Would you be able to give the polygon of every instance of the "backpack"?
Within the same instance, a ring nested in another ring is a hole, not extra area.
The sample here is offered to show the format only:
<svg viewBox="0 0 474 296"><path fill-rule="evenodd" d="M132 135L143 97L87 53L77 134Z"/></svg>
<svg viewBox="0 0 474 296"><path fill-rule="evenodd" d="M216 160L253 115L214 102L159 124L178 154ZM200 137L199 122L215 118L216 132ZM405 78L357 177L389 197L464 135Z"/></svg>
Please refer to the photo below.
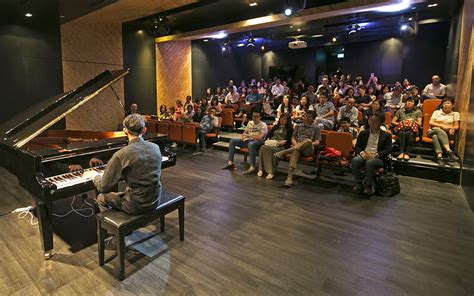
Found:
<svg viewBox="0 0 474 296"><path fill-rule="evenodd" d="M381 196L386 197L391 197L401 192L399 179L395 174L391 173L387 173L378 177L376 184L376 187L377 191Z"/></svg>

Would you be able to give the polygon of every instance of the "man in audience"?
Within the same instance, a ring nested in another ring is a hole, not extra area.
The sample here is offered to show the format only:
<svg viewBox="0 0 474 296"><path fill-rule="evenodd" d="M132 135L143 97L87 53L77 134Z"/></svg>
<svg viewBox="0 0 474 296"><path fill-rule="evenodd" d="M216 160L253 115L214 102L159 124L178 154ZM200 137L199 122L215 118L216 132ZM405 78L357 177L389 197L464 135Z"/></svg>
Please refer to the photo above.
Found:
<svg viewBox="0 0 474 296"><path fill-rule="evenodd" d="M303 93L300 97L304 96L305 97L308 99L310 105L315 105L313 104L317 103L317 96L315 92L314 91L314 86L313 84L309 84L308 87L307 92Z"/></svg>
<svg viewBox="0 0 474 296"><path fill-rule="evenodd" d="M271 91L272 95L276 98L278 97L282 97L285 93L285 89L283 85L282 86L281 81L278 77L275 82L275 85L273 85Z"/></svg>
<svg viewBox="0 0 474 296"><path fill-rule="evenodd" d="M338 131L339 132L346 132L352 134L353 140L353 146L355 146L358 133L357 129L351 126L350 119L347 117L343 117L340 121L340 127Z"/></svg>
<svg viewBox="0 0 474 296"><path fill-rule="evenodd" d="M216 115L216 108L212 107L209 110L208 114L202 117L201 121L197 130L197 134L201 151L205 151L206 147L205 135L211 132L218 124L218 118Z"/></svg>
<svg viewBox="0 0 474 296"><path fill-rule="evenodd" d="M439 75L434 75L432 78L432 83L427 85L426 86L423 91L422 97L425 98L434 99L439 98L441 99L445 97L447 86L441 83L441 79Z"/></svg>
<svg viewBox="0 0 474 296"><path fill-rule="evenodd" d="M314 105L314 110L316 114L315 125L316 123L321 130L325 129L329 130L333 129L334 125L334 114L335 108L332 102L328 102L327 97L326 95L320 93L319 98L319 103Z"/></svg>
<svg viewBox="0 0 474 296"><path fill-rule="evenodd" d="M361 111L368 108L369 107L371 102L371 98L370 96L366 94L366 89L364 85L362 85L358 87L359 96L357 97L355 97L357 109Z"/></svg>
<svg viewBox="0 0 474 296"><path fill-rule="evenodd" d="M237 87L235 86L233 80L229 80L228 87L227 87L228 89L233 88L235 93L239 92L238 91Z"/></svg>
<svg viewBox="0 0 474 296"><path fill-rule="evenodd" d="M329 80L327 76L325 76L322 80L322 84L318 86L316 93L316 95L320 96L320 95L324 94L328 99L332 93L332 89L330 84L329 86Z"/></svg>
<svg viewBox="0 0 474 296"><path fill-rule="evenodd" d="M346 105L341 107L338 114L337 118L337 122L340 124L342 118L348 117L350 121L350 125L353 126L358 127L358 111L356 107L355 106L355 100L354 98L350 98L349 100L348 98Z"/></svg>
<svg viewBox="0 0 474 296"><path fill-rule="evenodd" d="M189 104L185 107L186 111L182 116L178 122L187 123L193 122L193 119L195 115L195 113L193 105Z"/></svg>
<svg viewBox="0 0 474 296"><path fill-rule="evenodd" d="M194 103L192 102L192 98L189 94L186 98L186 100L184 104L184 110L188 110L187 107L189 105L193 106L194 109Z"/></svg>
<svg viewBox="0 0 474 296"><path fill-rule="evenodd" d="M126 116L132 114L141 114L139 110L138 109L138 105L136 103L132 103L130 106L130 110L126 112Z"/></svg>
<svg viewBox="0 0 474 296"><path fill-rule="evenodd" d="M226 95L224 95L221 87L217 87L216 91L216 95L218 98L218 102L222 104L226 102L225 101ZM209 101L210 103L210 100Z"/></svg>
<svg viewBox="0 0 474 296"><path fill-rule="evenodd" d="M249 169L242 173L246 175L256 172L256 156L259 150L268 131L266 123L260 120L261 116L260 112L256 111L252 111L252 121L248 122L247 126L244 132L241 136L240 139L234 138L230 140L229 145L228 162L222 169L227 169L234 170L235 168L233 161L235 152L235 147L237 146L241 148L245 147L248 148L250 161L251 165Z"/></svg>
<svg viewBox="0 0 474 296"><path fill-rule="evenodd" d="M255 85L254 84L251 88L251 92L247 95L246 100L246 102L253 105L254 104L261 104L262 102L262 97L258 92L257 86Z"/></svg>
<svg viewBox="0 0 474 296"><path fill-rule="evenodd" d="M237 104L240 99L240 95L239 93L235 91L233 87L228 87L228 92L225 99L225 104Z"/></svg>
<svg viewBox="0 0 474 296"><path fill-rule="evenodd" d="M384 97L385 103L385 107L390 109L393 111L391 112L396 112L402 105L402 90L401 86L398 86L394 87L393 91L385 94Z"/></svg>
<svg viewBox="0 0 474 296"><path fill-rule="evenodd" d="M376 170L384 167L384 163L392 150L392 142L391 135L380 129L385 119L385 115L383 112L377 111L368 119L369 128L362 131L358 136L355 148L355 157L351 160L352 168L352 172L356 185L353 190L358 193L362 193L369 195L375 194L375 184ZM363 177L362 167L365 167L365 180Z"/></svg>
<svg viewBox="0 0 474 296"><path fill-rule="evenodd" d="M300 156L310 156L314 155L314 150L317 145L319 145L321 138L320 130L318 126L314 124L315 116L314 111L307 111L303 117L303 123L296 126L293 132L292 139L291 138L292 147L288 149L277 152L275 156L280 159L284 158L286 155L291 153L287 178L284 184L285 187L291 187L293 182L292 179L293 173L297 166Z"/></svg>

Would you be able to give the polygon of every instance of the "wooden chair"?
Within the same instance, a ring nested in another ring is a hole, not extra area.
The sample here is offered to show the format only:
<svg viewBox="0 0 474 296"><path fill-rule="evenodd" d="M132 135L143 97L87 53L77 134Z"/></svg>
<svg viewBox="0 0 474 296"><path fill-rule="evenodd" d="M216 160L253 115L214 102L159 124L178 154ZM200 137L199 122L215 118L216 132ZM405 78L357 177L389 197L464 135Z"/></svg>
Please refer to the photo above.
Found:
<svg viewBox="0 0 474 296"><path fill-rule="evenodd" d="M360 111L358 111L358 120L359 126L362 126L363 124L363 113Z"/></svg>
<svg viewBox="0 0 474 296"><path fill-rule="evenodd" d="M233 129L234 125L234 121L233 114L234 110L230 108L224 108L221 113L222 121L222 126L225 127L229 127Z"/></svg>
<svg viewBox="0 0 474 296"><path fill-rule="evenodd" d="M184 144L195 145L197 142L197 124L193 123L187 123L183 125L182 130L182 141Z"/></svg>
<svg viewBox="0 0 474 296"><path fill-rule="evenodd" d="M170 128L169 137L170 141L175 142L182 142L182 133L183 125L182 123L172 122L174 123L170 123Z"/></svg>

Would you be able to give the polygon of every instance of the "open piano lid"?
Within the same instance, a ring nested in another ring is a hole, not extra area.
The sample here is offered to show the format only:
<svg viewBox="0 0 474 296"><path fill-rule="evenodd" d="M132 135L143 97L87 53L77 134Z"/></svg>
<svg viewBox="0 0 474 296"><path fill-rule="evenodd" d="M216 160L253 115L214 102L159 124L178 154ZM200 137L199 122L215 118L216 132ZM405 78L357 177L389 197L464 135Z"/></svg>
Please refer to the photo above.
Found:
<svg viewBox="0 0 474 296"><path fill-rule="evenodd" d="M129 73L129 69L124 69L120 70L112 71L107 70L75 89L68 92L47 99L39 103L16 115L0 127L0 142L16 148L20 148L54 124L97 95L116 81L122 78Z"/></svg>

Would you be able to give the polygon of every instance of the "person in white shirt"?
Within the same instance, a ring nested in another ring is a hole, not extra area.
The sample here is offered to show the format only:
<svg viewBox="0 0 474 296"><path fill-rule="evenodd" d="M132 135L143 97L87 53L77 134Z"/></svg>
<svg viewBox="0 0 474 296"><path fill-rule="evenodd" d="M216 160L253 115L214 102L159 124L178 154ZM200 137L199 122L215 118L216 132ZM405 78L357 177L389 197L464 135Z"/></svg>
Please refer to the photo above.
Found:
<svg viewBox="0 0 474 296"><path fill-rule="evenodd" d="M395 87L394 87L393 91L385 94L384 96L385 102L386 100L385 106L386 108L390 108L393 112L396 112L402 105L402 90L401 86L397 86Z"/></svg>
<svg viewBox="0 0 474 296"><path fill-rule="evenodd" d="M248 148L250 161L251 165L249 169L242 173L246 175L251 174L256 172L256 157L266 135L268 131L267 123L261 121L261 114L255 110L252 114L252 121L249 122L244 132L240 138L234 138L230 140L229 145L228 161L226 165L221 169L225 170L227 169L234 170L235 168L233 161L235 152L235 146Z"/></svg>
<svg viewBox="0 0 474 296"><path fill-rule="evenodd" d="M278 77L276 80L275 86L274 84L271 90L272 95L276 98L281 97L284 95L285 95L285 88L281 83L281 81Z"/></svg>
<svg viewBox="0 0 474 296"><path fill-rule="evenodd" d="M432 78L432 83L427 85L426 86L423 91L422 97L430 99L443 98L446 96L446 89L447 89L446 85L445 85L441 83L441 79L439 75L434 75Z"/></svg>
<svg viewBox="0 0 474 296"><path fill-rule="evenodd" d="M234 89L234 93L235 91L237 94L238 90L236 86L235 87L233 80L229 80L228 88L232 88Z"/></svg>
<svg viewBox="0 0 474 296"><path fill-rule="evenodd" d="M228 104L237 104L240 99L240 95L239 93L235 91L233 87L229 87L228 90L228 92L225 99L225 103Z"/></svg>

